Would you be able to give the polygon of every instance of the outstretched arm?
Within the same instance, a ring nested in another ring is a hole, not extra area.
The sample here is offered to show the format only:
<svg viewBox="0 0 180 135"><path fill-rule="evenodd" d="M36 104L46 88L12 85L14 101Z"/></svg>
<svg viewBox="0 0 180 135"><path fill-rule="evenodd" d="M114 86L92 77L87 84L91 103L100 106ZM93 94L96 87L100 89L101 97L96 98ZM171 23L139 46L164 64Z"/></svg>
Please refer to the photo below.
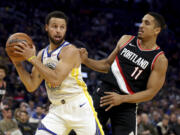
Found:
<svg viewBox="0 0 180 135"><path fill-rule="evenodd" d="M129 35L125 35L121 37L116 46L116 47L110 55L106 58L102 60L96 60L89 58L88 59L88 54L86 50L86 49L83 48L80 50L82 63L85 64L85 65L93 70L100 72L108 73L107 72L109 71L110 67L119 51L122 45L123 45L129 40L131 36Z"/></svg>
<svg viewBox="0 0 180 135"><path fill-rule="evenodd" d="M21 80L25 86L27 90L27 91L32 92L34 92L39 86L43 79L42 78L42 77L38 71L35 67L32 68L32 72L30 73L25 70L22 63L21 62L17 62L13 61L13 57L12 60L18 73L18 76L19 74ZM37 57L37 59L41 60L39 59L41 59L42 51L40 51Z"/></svg>
<svg viewBox="0 0 180 135"><path fill-rule="evenodd" d="M109 110L112 107L118 105L122 103L136 103L148 101L152 99L159 91L162 87L165 81L165 78L168 65L168 61L164 55L161 55L157 60L155 63L154 67L150 75L147 85L147 89L141 92L136 93L131 95L120 95L116 93L110 92L104 92L108 95L103 97L102 96L101 102L101 106L109 105L109 107L105 110Z"/></svg>
<svg viewBox="0 0 180 135"><path fill-rule="evenodd" d="M62 82L68 75L72 69L73 68L78 64L80 65L80 57L79 50L73 46L71 45L68 46L62 49L60 56L60 60L57 64L54 70L50 68L45 66L41 61L41 60L35 57L33 57L34 53L33 54L33 49L30 48L26 45L20 44L19 47L17 47L15 48L22 52L16 52L18 53L23 56L24 56L24 58L28 60L29 58L33 58L32 59L28 61L36 68L42 77L44 79L54 87L60 85Z"/></svg>

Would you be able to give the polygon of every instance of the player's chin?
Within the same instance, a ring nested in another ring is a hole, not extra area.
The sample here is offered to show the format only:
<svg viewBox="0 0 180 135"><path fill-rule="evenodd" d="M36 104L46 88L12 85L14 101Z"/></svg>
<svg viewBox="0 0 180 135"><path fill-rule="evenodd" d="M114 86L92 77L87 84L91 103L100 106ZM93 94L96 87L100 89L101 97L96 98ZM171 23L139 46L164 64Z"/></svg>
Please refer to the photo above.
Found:
<svg viewBox="0 0 180 135"><path fill-rule="evenodd" d="M143 38L141 34L138 34L137 37L138 39L142 39Z"/></svg>
<svg viewBox="0 0 180 135"><path fill-rule="evenodd" d="M53 39L53 43L56 45L60 45L61 44L63 40L62 39L60 40Z"/></svg>

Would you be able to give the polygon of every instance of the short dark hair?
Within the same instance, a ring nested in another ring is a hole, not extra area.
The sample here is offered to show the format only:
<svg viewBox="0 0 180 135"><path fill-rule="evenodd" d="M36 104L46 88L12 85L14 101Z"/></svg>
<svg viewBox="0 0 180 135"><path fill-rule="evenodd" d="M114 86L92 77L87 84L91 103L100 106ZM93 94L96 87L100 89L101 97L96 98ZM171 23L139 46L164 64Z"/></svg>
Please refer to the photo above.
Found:
<svg viewBox="0 0 180 135"><path fill-rule="evenodd" d="M148 14L154 17L154 18L156 22L157 27L160 27L161 29L162 30L166 28L167 26L165 22L165 20L163 16L158 13L153 12L149 12Z"/></svg>
<svg viewBox="0 0 180 135"><path fill-rule="evenodd" d="M47 24L48 26L50 19L54 17L55 18L60 18L65 20L66 22L66 26L68 23L68 18L63 12L59 11L54 11L52 12L51 12L46 16L45 20L45 24Z"/></svg>
<svg viewBox="0 0 180 135"><path fill-rule="evenodd" d="M0 64L0 69L3 69L5 72L7 76L8 71L7 67L4 65Z"/></svg>

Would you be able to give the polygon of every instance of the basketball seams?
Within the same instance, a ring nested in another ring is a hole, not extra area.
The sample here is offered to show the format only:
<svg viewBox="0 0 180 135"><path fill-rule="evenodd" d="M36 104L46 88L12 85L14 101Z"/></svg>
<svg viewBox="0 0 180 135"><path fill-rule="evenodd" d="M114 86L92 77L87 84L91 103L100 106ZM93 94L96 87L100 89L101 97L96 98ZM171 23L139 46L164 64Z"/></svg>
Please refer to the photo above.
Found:
<svg viewBox="0 0 180 135"><path fill-rule="evenodd" d="M32 41L31 37L24 33L16 33L12 35L8 38L8 39L6 43L6 47L5 49L9 57L10 57L14 60L17 61L21 61L25 60L22 56L18 54L14 54L14 49L15 51L14 46L16 46L19 42L23 42L23 41L27 42L30 47L33 48L31 47L35 44L33 44L33 39Z"/></svg>

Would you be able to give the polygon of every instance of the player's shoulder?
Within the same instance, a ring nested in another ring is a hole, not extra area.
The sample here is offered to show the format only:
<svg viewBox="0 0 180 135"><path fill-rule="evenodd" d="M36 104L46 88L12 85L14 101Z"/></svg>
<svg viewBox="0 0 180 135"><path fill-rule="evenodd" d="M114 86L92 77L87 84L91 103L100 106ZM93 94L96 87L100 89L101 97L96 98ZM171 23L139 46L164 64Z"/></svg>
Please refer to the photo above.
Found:
<svg viewBox="0 0 180 135"><path fill-rule="evenodd" d="M73 44L70 44L68 45L62 49L62 53L65 53L66 55L66 53L74 55L73 54L79 53L79 49Z"/></svg>
<svg viewBox="0 0 180 135"><path fill-rule="evenodd" d="M164 53L163 53L157 58L157 62L160 64L165 63L163 64L168 64L168 59L166 57Z"/></svg>
<svg viewBox="0 0 180 135"><path fill-rule="evenodd" d="M158 68L157 69L159 68L160 69L167 69L168 65L168 60L164 54L163 52L161 55L159 55L154 65L154 68Z"/></svg>
<svg viewBox="0 0 180 135"><path fill-rule="evenodd" d="M42 49L37 53L37 57L40 58L42 57L42 52L43 54L44 49Z"/></svg>
<svg viewBox="0 0 180 135"><path fill-rule="evenodd" d="M120 47L122 46L129 41L129 40L134 38L136 36L130 35L125 35L121 36L121 38L119 40L117 45Z"/></svg>
<svg viewBox="0 0 180 135"><path fill-rule="evenodd" d="M133 37L135 36L132 35L123 35L120 39L124 40L128 40Z"/></svg>

